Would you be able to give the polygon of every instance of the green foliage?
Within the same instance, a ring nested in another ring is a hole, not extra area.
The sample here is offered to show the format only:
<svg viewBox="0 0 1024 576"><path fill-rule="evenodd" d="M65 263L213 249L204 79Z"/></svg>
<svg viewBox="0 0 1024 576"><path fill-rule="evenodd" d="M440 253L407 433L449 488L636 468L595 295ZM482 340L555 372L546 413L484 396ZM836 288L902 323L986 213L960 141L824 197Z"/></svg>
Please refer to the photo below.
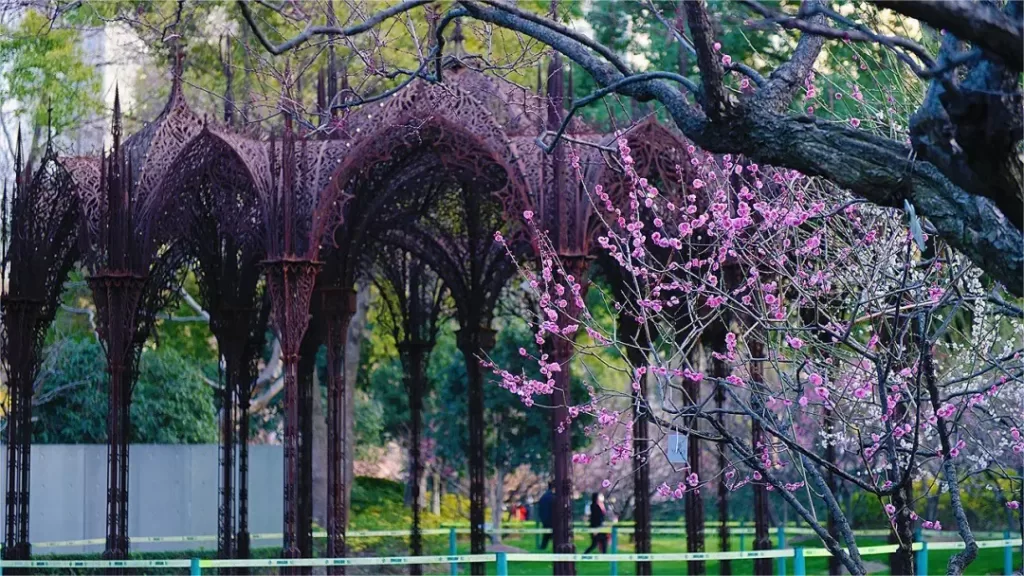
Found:
<svg viewBox="0 0 1024 576"><path fill-rule="evenodd" d="M89 114L98 110L100 105L96 97L99 91L99 79L93 66L85 63L79 45L80 36L75 29L52 27L45 16L34 10L27 10L16 26L0 26L0 60L4 65L0 70L0 101L18 101L17 115L27 115L33 127L46 127L48 119L48 108L52 108L51 127L58 133L80 123Z"/></svg>
<svg viewBox="0 0 1024 576"><path fill-rule="evenodd" d="M204 375L213 380L218 380L218 364L219 354L216 340L210 330L209 323L198 317L198 312L179 299L175 306L165 311L168 317L187 320L183 321L166 319L158 320L155 327L153 339L157 342L159 348L173 349ZM199 289L195 275L191 272L186 275L182 288L198 300Z"/></svg>
<svg viewBox="0 0 1024 576"><path fill-rule="evenodd" d="M538 474L550 467L551 411L539 406L526 407L517 396L503 389L485 372L486 381L484 391L485 415L485 445L487 465L492 467L500 465L508 470L527 463ZM427 422L437 446L438 455L455 468L465 462L468 439L468 422L465 359L456 346L454 333L450 330L442 330L432 355L427 375L437 388L434 409ZM502 318L496 321L497 337L489 358L498 366L515 373L525 372L533 378L540 378L536 363L520 355L519 349L524 348L533 357L540 356L528 325L521 318ZM574 378L572 387L573 403L586 402L586 391L580 380ZM574 447L580 447L585 439L582 429L583 423L577 419L573 427Z"/></svg>
<svg viewBox="0 0 1024 576"><path fill-rule="evenodd" d="M136 443L212 443L217 439L213 389L205 383L197 370L174 349L162 347L142 353L139 380L133 394L131 442ZM40 443L102 443L106 441L107 388L108 382L102 348L95 340L69 339L50 347L42 376L43 382L39 397L49 399L36 408L37 420L34 427L34 441Z"/></svg>

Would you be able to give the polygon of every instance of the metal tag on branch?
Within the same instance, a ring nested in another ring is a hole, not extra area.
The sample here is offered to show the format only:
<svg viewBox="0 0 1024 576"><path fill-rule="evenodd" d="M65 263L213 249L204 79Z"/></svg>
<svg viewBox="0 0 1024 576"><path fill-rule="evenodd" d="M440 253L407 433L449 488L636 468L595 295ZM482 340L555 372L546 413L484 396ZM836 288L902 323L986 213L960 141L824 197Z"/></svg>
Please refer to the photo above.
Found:
<svg viewBox="0 0 1024 576"><path fill-rule="evenodd" d="M668 462L683 464L688 462L687 456L688 454L688 434L673 433L669 435L669 441L667 453Z"/></svg>

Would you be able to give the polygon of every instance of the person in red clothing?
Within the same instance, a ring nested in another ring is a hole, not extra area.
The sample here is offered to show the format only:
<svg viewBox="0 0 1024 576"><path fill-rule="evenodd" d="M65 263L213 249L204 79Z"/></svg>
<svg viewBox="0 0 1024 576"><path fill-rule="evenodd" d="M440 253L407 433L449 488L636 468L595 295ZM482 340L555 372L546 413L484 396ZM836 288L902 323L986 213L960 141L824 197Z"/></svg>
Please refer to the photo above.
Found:
<svg viewBox="0 0 1024 576"><path fill-rule="evenodd" d="M603 493L593 493L590 512L589 525L591 529L603 527L606 517L605 499ZM591 544L583 554L590 554L595 548L599 548L601 553L607 553L608 537L608 533L596 532L591 534Z"/></svg>

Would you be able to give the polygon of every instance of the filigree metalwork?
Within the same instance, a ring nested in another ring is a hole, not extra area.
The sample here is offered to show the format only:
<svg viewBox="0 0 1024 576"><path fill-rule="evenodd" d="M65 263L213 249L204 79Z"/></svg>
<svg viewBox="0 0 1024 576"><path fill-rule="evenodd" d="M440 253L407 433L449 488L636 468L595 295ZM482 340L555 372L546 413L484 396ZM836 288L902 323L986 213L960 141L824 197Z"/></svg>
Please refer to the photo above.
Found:
<svg viewBox="0 0 1024 576"><path fill-rule="evenodd" d="M59 164L49 138L38 169L23 167L21 152L21 136L19 130L12 195L8 198L6 185L3 190L0 242L0 277L6 280L0 287L0 313L3 321L0 342L9 398L6 433L7 457L5 559L28 559L32 553L29 535L29 503L33 399L46 330L54 318L63 286L77 256L76 234L78 204L74 195L72 176Z"/></svg>
<svg viewBox="0 0 1024 576"><path fill-rule="evenodd" d="M269 154L271 179L261 191L262 211L268 258L264 265L268 289L272 303L272 325L281 344L285 376L285 419L284 442L285 470L284 503L284 557L301 558L303 516L305 512L300 494L302 473L300 429L300 396L299 365L302 343L309 325L311 298L321 264L318 260L321 238L314 230L330 217L317 205L322 187L318 169L330 155L324 153L327 147L321 142L310 142L300 138L297 144L289 119L279 146L277 140L271 140Z"/></svg>
<svg viewBox="0 0 1024 576"><path fill-rule="evenodd" d="M60 161L75 184L83 262L88 267L111 377L107 557L120 558L127 554L128 409L140 351L186 262L192 260L226 367L223 395L220 555L247 556L246 409L268 315L282 347L285 378L285 556L295 557L311 551L309 482L311 386L302 386L299 359L312 356L321 339L328 345L329 556L345 555L346 491L342 462L352 454L345 428L344 340L354 305L351 291L372 246L385 245L411 253L437 273L451 292L460 326L459 345L467 361L470 410L470 471L473 551L484 552L483 378L477 358L493 344L490 322L496 300L514 270L506 249L528 256L531 232L524 225L524 214L532 210L558 252L584 279L592 240L604 227L586 193L596 183L619 195L629 189L612 156L587 146L561 144L545 156L534 141L561 121L564 106L562 64L554 57L543 95L479 73L453 37L458 57L445 59L443 83L415 82L394 96L341 117L327 113L327 100L337 99L320 88L322 129L315 138L291 130L296 111L284 109L284 133L269 139L202 122L187 106L181 91L179 50L170 100L158 118L121 144L120 110L115 110L113 151L105 158L67 158ZM683 141L651 121L626 132L638 170L666 182L688 171ZM574 120L568 132L575 142L607 144L613 140ZM236 414L239 445L238 533L234 540L233 446ZM561 524L570 523L555 539L560 551L571 551L571 520L564 505ZM571 492L571 480L557 464L562 499ZM568 459L567 447L557 443L556 461ZM8 522L20 522L9 497ZM311 305L321 317L310 333ZM563 346L555 351L559 359L572 352ZM587 185L578 182L576 161ZM332 70L329 87L337 85Z"/></svg>
<svg viewBox="0 0 1024 576"><path fill-rule="evenodd" d="M248 557L247 484L248 403L252 384L256 377L256 365L264 345L269 303L263 296L260 262L266 258L259 229L260 215L254 178L217 127L208 124L200 134L179 152L173 163L176 169L168 173L161 183L166 195L178 198L184 208L177 233L186 252L194 262L202 306L210 316L210 328L217 341L223 364L220 417L221 438L220 455L220 504L218 512L218 555L223 558ZM238 468L239 483L237 527L235 509L235 470L236 433L239 447Z"/></svg>
<svg viewBox="0 0 1024 576"><path fill-rule="evenodd" d="M409 439L411 500L412 504L412 525L410 531L410 554L416 556L423 555L420 513L421 509L420 485L424 468L421 453L424 396L427 392L426 370L430 353L434 346L443 311L443 306L446 290L439 277L422 262L404 250L382 245L373 250L375 258L372 267L380 295L384 303L384 313L380 317L392 333L398 348L404 372L410 412L410 435ZM422 574L421 566L410 567L410 574Z"/></svg>
<svg viewBox="0 0 1024 576"><path fill-rule="evenodd" d="M194 117L181 103L180 82L176 80L171 99L159 118L138 136L122 141L121 117L119 97L115 95L112 150L99 163L99 180L94 179L94 161L71 162L73 177L82 176L76 183L82 211L82 252L90 274L88 280L97 310L97 330L104 345L109 373L107 531L105 556L114 559L126 558L128 551L128 468L129 408L142 347L151 332L158 311L166 307L175 294L174 285L179 279L186 256L170 227L177 219L177 206L162 195L158 181L171 162L163 156L174 156L188 134L196 134L200 128ZM150 165L149 157L162 159Z"/></svg>

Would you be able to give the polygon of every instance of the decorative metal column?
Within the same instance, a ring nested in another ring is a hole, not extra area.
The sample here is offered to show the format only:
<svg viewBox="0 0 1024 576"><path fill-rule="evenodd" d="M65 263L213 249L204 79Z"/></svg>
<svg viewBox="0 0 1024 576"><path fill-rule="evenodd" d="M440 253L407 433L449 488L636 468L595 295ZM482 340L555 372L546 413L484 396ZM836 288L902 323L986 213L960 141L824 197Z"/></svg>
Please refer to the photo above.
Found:
<svg viewBox="0 0 1024 576"><path fill-rule="evenodd" d="M121 146L121 125L119 99L115 94L113 148L102 164L100 190L106 194L106 212L103 216L99 252L106 258L88 279L97 311L97 329L104 343L109 376L107 428L108 455L107 486L107 530L104 557L108 559L125 559L128 553L128 456L129 412L131 389L136 376L138 348L141 342L136 345L139 309L148 278L148 269L140 267L133 249L132 168L125 161L124 151Z"/></svg>
<svg viewBox="0 0 1024 576"><path fill-rule="evenodd" d="M404 355L408 360L403 362L406 366L406 385L409 399L410 419L410 486L412 505L412 525L410 531L410 553L414 556L423 555L421 525L421 506L420 481L423 475L423 464L421 451L422 435L422 417L425 380L426 358L433 344L417 339L404 343ZM413 564L409 573L415 576L422 573L422 566Z"/></svg>
<svg viewBox="0 0 1024 576"><path fill-rule="evenodd" d="M97 252L102 258L96 270L88 279L97 311L97 330L104 343L109 377L107 428L108 457L107 466L107 515L104 557L108 559L125 559L129 548L128 525L128 454L131 389L136 378L137 358L141 345L138 334L140 306L148 280L148 268L141 265L134 236L134 221L132 212L133 172L130 163L126 163L121 141L121 123L119 99L115 94L113 148L102 164L100 190L105 193L106 211L103 215Z"/></svg>
<svg viewBox="0 0 1024 576"><path fill-rule="evenodd" d="M704 512L703 499L698 490L687 490L685 497L685 513L687 540L687 551L691 553L703 553L705 548L704 525ZM689 467L689 473L701 475L701 448L699 440L692 433L689 438L687 460ZM700 383L687 380L682 387L686 396L684 403L696 406L700 404L701 388ZM706 566L704 560L695 560L687 563L687 574L696 576L706 574ZM691 429L696 429L698 425L698 420L691 418L686 425Z"/></svg>
<svg viewBox="0 0 1024 576"><path fill-rule="evenodd" d="M346 556L346 532L348 517L346 502L346 488L345 465L347 444L345 440L346 414L345 346L350 322L356 308L356 294L352 289L336 288L320 288L321 303L327 351L328 404L327 409L327 531L327 556L333 558ZM344 567L333 567L333 574L344 574Z"/></svg>
<svg viewBox="0 0 1024 576"><path fill-rule="evenodd" d="M729 544L730 536L728 524L728 496L729 492L726 475L728 464L725 445L720 443L717 449L718 474L719 478L717 487L720 551L729 551ZM709 342L711 350L723 356L727 353L725 338L727 331L728 315L707 329L703 338L705 342ZM725 402L725 395L724 388L716 383L730 376L730 370L726 361L717 357L713 357L711 375L716 381L714 396L717 409L721 410ZM720 573L726 576L731 574L731 560L721 560L719 566ZM725 426L725 416L720 413L717 418L720 425Z"/></svg>
<svg viewBox="0 0 1024 576"><path fill-rule="evenodd" d="M551 240L561 266L569 277L567 281L586 285L584 279L589 266L588 255L589 240L586 204L588 200L580 196L576 182L568 170L565 143L555 143L553 152L545 158L544 168L550 175L550 185L542 191L540 210L542 222L554 235ZM569 409L571 403L569 362L574 354L574 343L567 338L555 336L552 342L552 361L562 365L562 371L555 373L555 391L552 398L553 474L556 487L553 511L553 539L555 553L575 554L572 511L573 487L571 454L572 455ZM564 111L564 74L561 54L552 52L547 83L546 126L549 131L556 131L562 122ZM576 319L581 309L571 292L563 309L563 322L570 323ZM570 576L575 574L575 564L571 562L555 562L554 573L558 576ZM552 14L556 12L556 1L552 0ZM584 297L584 287L579 297Z"/></svg>
<svg viewBox="0 0 1024 576"><path fill-rule="evenodd" d="M14 186L10 198L5 186L0 207L0 280L0 312L2 319L0 342L9 398L6 435L7 449L7 470L4 559L30 559L29 520L32 421L32 402L45 334L54 317L63 285L77 255L74 232L77 226L77 204L70 175L59 165L49 139L38 170L33 175L22 163L20 130L17 139Z"/></svg>
<svg viewBox="0 0 1024 576"><path fill-rule="evenodd" d="M298 520L298 547L302 558L313 558L313 496L312 481L313 459L313 412L314 392L319 392L315 387L316 355L321 344L319 330L309 328L305 334L301 348L298 373L299 379L299 435L300 457L300 477L298 493L300 514ZM319 318L318 306L314 299L311 303L311 318Z"/></svg>
<svg viewBox="0 0 1024 576"><path fill-rule="evenodd" d="M268 287L273 303L272 322L282 348L282 360L284 368L285 414L284 445L284 538L283 555L287 558L299 558L301 553L299 547L300 501L298 493L301 472L299 436L299 374L300 346L309 322L309 307L319 263L309 260L292 256L269 260L265 264Z"/></svg>
<svg viewBox="0 0 1024 576"><path fill-rule="evenodd" d="M769 522L768 495L765 486L765 480L751 484L754 494L754 550L769 550L772 546L769 534ZM751 339L749 345L749 361L751 380L756 392L751 395L751 407L756 412L761 412L763 408L759 388L763 387L763 346L755 339ZM761 425L757 420L753 420L751 428L751 445L754 451L754 458L760 457L760 453L767 448L767 438ZM773 570L772 559L768 558L759 558L754 560L754 573L759 574L771 574Z"/></svg>
<svg viewBox="0 0 1024 576"><path fill-rule="evenodd" d="M109 376L107 427L108 440L107 529L104 557L108 559L126 559L129 548L128 523L128 457L131 391L137 375L137 357L133 346L134 326L138 323L137 314L147 280L147 276L126 270L114 268L91 276L88 281L97 309L97 324L100 337L104 340Z"/></svg>
<svg viewBox="0 0 1024 576"><path fill-rule="evenodd" d="M639 554L646 554L651 552L650 467L651 446L649 442L648 417L646 413L647 399L647 371L643 375L633 374L639 386L632 394L633 416L632 432L633 436L634 519L635 530L634 534L635 552ZM620 312L618 319L619 331L627 345L627 360L634 369L646 365L648 361L646 352L647 344L646 333L633 315L624 310ZM613 262L608 262L613 271L607 274L612 277L619 297L623 297L626 291L617 265ZM635 574L649 576L651 572L651 562L637 561Z"/></svg>
<svg viewBox="0 0 1024 576"><path fill-rule="evenodd" d="M457 334L458 346L465 359L467 372L468 402L470 495L471 554L486 554L485 513L485 466L483 370L478 359L494 347L496 333L488 326L479 324L460 327ZM472 574L484 574L484 565L476 562L472 569Z"/></svg>
<svg viewBox="0 0 1024 576"><path fill-rule="evenodd" d="M555 485L555 503L552 511L554 551L560 554L575 554L572 505L573 491L571 428L570 407L572 403L571 396L571 371L568 366L574 354L574 343L565 337L554 337L552 344L552 361L561 365L562 369L554 374L555 383L552 398L553 473ZM560 255L560 263L567 273L581 283L588 267L588 260L582 256ZM575 564L571 562L555 562L554 574L558 576L575 574ZM580 310L571 295L563 311L568 318L577 318Z"/></svg>
<svg viewBox="0 0 1024 576"><path fill-rule="evenodd" d="M291 126L291 114L286 110L285 130L279 154L272 140L270 154L274 184L264 201L264 216L267 229L267 261L263 264L272 306L272 324L281 345L285 394L283 555L287 558L298 558L302 555L300 528L304 523L300 517L305 513L299 493L302 476L300 417L301 406L299 368L301 348L310 320L310 305L316 280L321 264L315 260L319 240L308 237L305 223L314 216L300 212L305 208L315 208L315 201L308 196L319 193L310 189L310 182L300 182L301 171L297 163L302 154L297 153Z"/></svg>
<svg viewBox="0 0 1024 576"><path fill-rule="evenodd" d="M379 317L381 324L389 327L397 344L409 402L410 418L409 452L410 456L410 486L412 501L412 525L410 531L410 554L416 557L423 554L421 526L421 484L424 468L421 451L423 418L423 402L428 384L426 373L430 353L434 346L446 290L439 277L420 260L405 250L380 244L376 250L376 278L385 305ZM421 565L410 565L410 575L423 574Z"/></svg>

